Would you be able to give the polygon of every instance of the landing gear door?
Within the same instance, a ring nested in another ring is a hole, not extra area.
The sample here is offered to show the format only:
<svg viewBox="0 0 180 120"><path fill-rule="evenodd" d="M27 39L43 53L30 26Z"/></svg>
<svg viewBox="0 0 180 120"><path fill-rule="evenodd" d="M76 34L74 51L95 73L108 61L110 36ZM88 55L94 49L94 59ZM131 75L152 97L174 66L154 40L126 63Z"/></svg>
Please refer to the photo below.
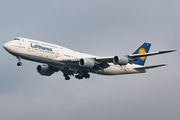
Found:
<svg viewBox="0 0 180 120"><path fill-rule="evenodd" d="M56 54L56 58L59 57L59 53L57 51Z"/></svg>
<svg viewBox="0 0 180 120"><path fill-rule="evenodd" d="M33 51L32 50L31 46L27 46L27 51L29 52Z"/></svg>
<svg viewBox="0 0 180 120"><path fill-rule="evenodd" d="M57 48L55 52L55 56L56 58L60 57L59 50Z"/></svg>

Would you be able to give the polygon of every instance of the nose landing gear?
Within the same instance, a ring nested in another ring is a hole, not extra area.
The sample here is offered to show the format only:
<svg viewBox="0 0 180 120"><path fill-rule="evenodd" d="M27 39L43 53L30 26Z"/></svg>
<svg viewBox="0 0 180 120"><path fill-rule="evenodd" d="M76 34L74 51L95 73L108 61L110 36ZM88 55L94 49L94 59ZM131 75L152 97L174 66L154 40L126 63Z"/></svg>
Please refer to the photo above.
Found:
<svg viewBox="0 0 180 120"><path fill-rule="evenodd" d="M21 59L20 57L17 57L18 61L17 66L22 66L22 62L21 61L20 63Z"/></svg>

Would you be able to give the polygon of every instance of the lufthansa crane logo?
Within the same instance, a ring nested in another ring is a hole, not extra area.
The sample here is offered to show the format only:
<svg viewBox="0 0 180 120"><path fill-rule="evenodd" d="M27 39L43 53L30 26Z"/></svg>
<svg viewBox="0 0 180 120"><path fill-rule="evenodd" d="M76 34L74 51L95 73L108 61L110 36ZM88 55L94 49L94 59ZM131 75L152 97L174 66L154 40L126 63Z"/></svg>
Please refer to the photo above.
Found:
<svg viewBox="0 0 180 120"><path fill-rule="evenodd" d="M146 51L144 48L140 48L138 52L138 54L142 54L147 52ZM140 57L140 60L144 61L146 59L146 55L145 57Z"/></svg>

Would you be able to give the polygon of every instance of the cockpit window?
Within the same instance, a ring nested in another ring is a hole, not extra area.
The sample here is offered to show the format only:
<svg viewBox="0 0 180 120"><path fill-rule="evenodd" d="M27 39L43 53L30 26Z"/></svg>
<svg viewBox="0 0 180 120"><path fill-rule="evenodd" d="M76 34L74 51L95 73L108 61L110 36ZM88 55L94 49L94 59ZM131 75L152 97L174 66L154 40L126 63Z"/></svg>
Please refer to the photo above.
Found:
<svg viewBox="0 0 180 120"><path fill-rule="evenodd" d="M14 40L21 40L18 38L14 38Z"/></svg>

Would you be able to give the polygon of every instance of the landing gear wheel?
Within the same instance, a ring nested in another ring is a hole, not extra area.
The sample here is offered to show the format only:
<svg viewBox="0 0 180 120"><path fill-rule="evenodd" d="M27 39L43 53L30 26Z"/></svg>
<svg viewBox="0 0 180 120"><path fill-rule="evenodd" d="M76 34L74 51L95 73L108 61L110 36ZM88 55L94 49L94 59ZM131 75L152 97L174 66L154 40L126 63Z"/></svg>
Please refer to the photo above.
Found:
<svg viewBox="0 0 180 120"><path fill-rule="evenodd" d="M70 80L70 78L68 74L69 73L64 73L63 75L65 78L65 80Z"/></svg>
<svg viewBox="0 0 180 120"><path fill-rule="evenodd" d="M17 66L22 66L22 62L21 61L20 63L21 59L20 57L17 57L18 61Z"/></svg>
<svg viewBox="0 0 180 120"><path fill-rule="evenodd" d="M64 78L66 79L64 80L70 80L70 77L68 76Z"/></svg>
<svg viewBox="0 0 180 120"><path fill-rule="evenodd" d="M90 78L90 74L86 74L85 77L86 78Z"/></svg>
<svg viewBox="0 0 180 120"><path fill-rule="evenodd" d="M83 76L79 75L76 75L75 78L81 80L79 79L83 79Z"/></svg>
<svg viewBox="0 0 180 120"><path fill-rule="evenodd" d="M18 66L22 66L22 62L18 62L17 65Z"/></svg>
<svg viewBox="0 0 180 120"><path fill-rule="evenodd" d="M76 80L78 77L78 75L75 75Z"/></svg>

